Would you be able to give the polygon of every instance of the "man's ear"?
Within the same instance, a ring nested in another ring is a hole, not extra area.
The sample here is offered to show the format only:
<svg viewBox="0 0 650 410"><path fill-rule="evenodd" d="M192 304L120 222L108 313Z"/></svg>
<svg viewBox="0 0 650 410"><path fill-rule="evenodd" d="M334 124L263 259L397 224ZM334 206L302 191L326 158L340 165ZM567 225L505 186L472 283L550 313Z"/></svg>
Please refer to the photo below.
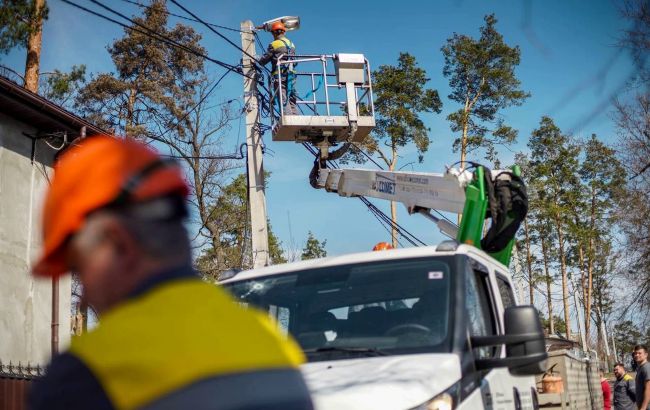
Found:
<svg viewBox="0 0 650 410"><path fill-rule="evenodd" d="M105 233L112 244L116 255L124 258L127 263L133 260L137 256L139 247L137 241L125 225L123 221L119 220L119 218L111 218L106 227Z"/></svg>

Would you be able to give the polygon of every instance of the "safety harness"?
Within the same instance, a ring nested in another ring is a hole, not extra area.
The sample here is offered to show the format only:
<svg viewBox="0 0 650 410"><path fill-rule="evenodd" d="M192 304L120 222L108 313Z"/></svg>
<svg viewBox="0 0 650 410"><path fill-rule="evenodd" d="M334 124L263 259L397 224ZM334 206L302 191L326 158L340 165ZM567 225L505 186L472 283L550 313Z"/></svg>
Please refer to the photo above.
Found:
<svg viewBox="0 0 650 410"><path fill-rule="evenodd" d="M292 62L286 66L280 67L276 62L276 69L273 74L277 74L277 69L286 82L287 96L286 100L283 105L286 106L291 96L294 92L294 82L296 77L295 72L295 68L296 64ZM280 38L275 41L279 41L283 43L287 50L287 55L291 55L295 54L295 47L292 42L289 41L285 38Z"/></svg>

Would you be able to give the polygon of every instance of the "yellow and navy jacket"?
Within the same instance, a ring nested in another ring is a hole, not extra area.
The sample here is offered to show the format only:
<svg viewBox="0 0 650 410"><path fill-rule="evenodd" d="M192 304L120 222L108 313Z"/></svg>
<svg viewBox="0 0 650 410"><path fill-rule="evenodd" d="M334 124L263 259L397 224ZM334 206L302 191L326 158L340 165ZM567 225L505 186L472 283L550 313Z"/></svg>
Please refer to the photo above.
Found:
<svg viewBox="0 0 650 410"><path fill-rule="evenodd" d="M272 75L277 76L278 72L277 63L277 58L281 55L286 55L291 56L295 55L295 46L286 36L281 36L269 44L267 51L259 60L260 64L265 65L270 61L272 64ZM283 72L294 71L293 64L283 67Z"/></svg>
<svg viewBox="0 0 650 410"><path fill-rule="evenodd" d="M73 340L69 351L55 358L50 365L44 378L34 383L30 396L30 409L225 409L312 409L308 391L298 367L305 357L293 341L280 334L267 316L260 312L238 306L224 290L200 280L189 267L167 272L144 284L129 299L102 316L100 325L96 329Z"/></svg>
<svg viewBox="0 0 650 410"><path fill-rule="evenodd" d="M635 388L635 379L630 375L626 373L621 379L617 379L614 384L613 395L613 402L615 410L637 410Z"/></svg>

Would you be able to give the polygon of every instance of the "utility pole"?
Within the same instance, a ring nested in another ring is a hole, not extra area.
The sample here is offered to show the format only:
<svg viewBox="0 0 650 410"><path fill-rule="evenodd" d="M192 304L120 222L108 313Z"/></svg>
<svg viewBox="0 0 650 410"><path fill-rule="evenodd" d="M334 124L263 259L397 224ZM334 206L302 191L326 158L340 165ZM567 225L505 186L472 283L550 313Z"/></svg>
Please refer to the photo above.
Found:
<svg viewBox="0 0 650 410"><path fill-rule="evenodd" d="M257 73L254 67L255 48L254 27L252 21L248 20L241 23L241 34L243 54L242 63L244 77L244 97L246 113L247 170L248 194L251 223L251 233L253 268L268 266L270 262L269 252L267 218L264 181L263 154L262 150L261 135L259 127L259 114L257 92Z"/></svg>
<svg viewBox="0 0 650 410"><path fill-rule="evenodd" d="M578 307L577 292L575 291L573 292L574 302L574 303L576 307L576 314L578 325L579 333L582 343L582 347L584 352L588 352L587 347L587 341L588 335L585 334L585 330L582 323L582 319L580 315L580 310ZM567 328L570 324L566 324ZM575 290L575 286L574 285L574 290Z"/></svg>

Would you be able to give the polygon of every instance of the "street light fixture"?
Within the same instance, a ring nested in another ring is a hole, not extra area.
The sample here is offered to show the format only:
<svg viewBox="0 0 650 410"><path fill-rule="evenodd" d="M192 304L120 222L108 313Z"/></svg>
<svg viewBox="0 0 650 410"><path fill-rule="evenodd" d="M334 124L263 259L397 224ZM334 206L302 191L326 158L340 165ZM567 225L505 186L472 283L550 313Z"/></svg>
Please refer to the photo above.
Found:
<svg viewBox="0 0 650 410"><path fill-rule="evenodd" d="M271 31L271 26L276 22L280 21L284 24L287 31L296 30L300 28L300 18L297 16L281 16L283 17L278 17L267 21L256 27L257 29L262 30Z"/></svg>

